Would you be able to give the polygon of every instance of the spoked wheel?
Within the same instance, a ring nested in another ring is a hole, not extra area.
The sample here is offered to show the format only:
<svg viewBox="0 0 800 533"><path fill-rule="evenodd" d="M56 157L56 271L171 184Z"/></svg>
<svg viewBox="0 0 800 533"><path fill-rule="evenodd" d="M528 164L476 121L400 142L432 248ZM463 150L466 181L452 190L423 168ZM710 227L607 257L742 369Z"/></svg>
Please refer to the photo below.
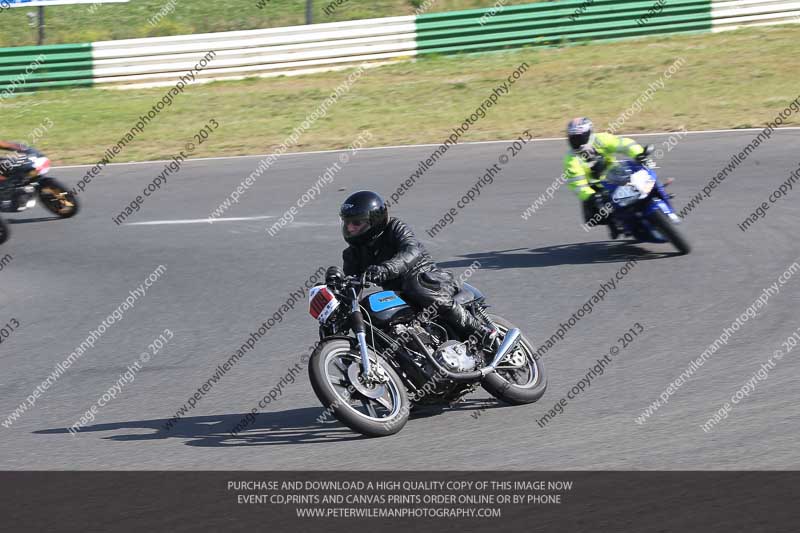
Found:
<svg viewBox="0 0 800 533"><path fill-rule="evenodd" d="M391 367L372 352L370 354L376 379L363 379L360 354L346 340L333 340L322 344L313 354L309 362L309 374L312 386L318 398L325 408L324 413L332 413L334 417L351 429L367 436L387 436L399 432L408 420L410 406L405 387L401 379Z"/></svg>
<svg viewBox="0 0 800 533"><path fill-rule="evenodd" d="M52 178L40 178L39 196L45 208L62 218L68 218L74 216L79 211L79 205L77 200L74 195L59 182Z"/></svg>
<svg viewBox="0 0 800 533"><path fill-rule="evenodd" d="M547 381L542 362L535 359L535 350L525 336L521 335L516 345L505 359L498 366L496 371L488 375L482 383L483 388L496 398L507 403L517 405L533 403L540 399L547 387ZM501 339L505 337L506 332L515 327L512 323L497 315L489 314L490 319L498 329Z"/></svg>
<svg viewBox="0 0 800 533"><path fill-rule="evenodd" d="M10 231L8 226L6 222L0 217L0 245L7 241L10 235Z"/></svg>

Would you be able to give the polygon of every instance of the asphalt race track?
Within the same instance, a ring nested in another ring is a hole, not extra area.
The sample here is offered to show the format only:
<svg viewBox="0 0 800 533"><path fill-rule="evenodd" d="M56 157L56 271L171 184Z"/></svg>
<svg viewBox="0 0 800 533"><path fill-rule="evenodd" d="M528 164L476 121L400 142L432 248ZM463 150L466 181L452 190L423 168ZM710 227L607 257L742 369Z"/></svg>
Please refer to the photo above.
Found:
<svg viewBox="0 0 800 533"><path fill-rule="evenodd" d="M318 267L340 263L343 244L336 214L347 192L368 187L390 195L434 149L428 146L363 150L354 155L317 198L298 211L294 221L272 237L266 231L342 153L285 154L223 217L237 220L203 221L258 164L259 157L190 161L120 227L111 221L163 168L164 162L108 166L81 194L82 212L71 220L55 220L41 207L10 216L12 238L0 248L0 258L9 255L0 272L0 326L14 319L20 324L0 345L0 469L213 469L539 469L797 469L799 349L786 355L708 434L700 427L746 383L800 325L800 271L724 344L642 425L634 420L800 256L797 233L799 191L791 191L745 233L736 226L799 166L800 130L785 130L763 144L689 215L682 227L694 247L690 256L676 256L670 245L638 245L607 241L606 229L582 230L576 198L564 187L527 221L520 214L561 174L564 140L529 143L435 239L425 233L506 151L507 143L464 144L451 149L402 199L392 213L411 223L439 264L459 272L477 259L482 267L469 279L487 295L496 312L515 322L536 345L548 338L632 257L638 262L592 312L584 316L544 357L550 387L540 403L519 407L500 406L480 390L461 406L413 417L398 436L365 440L335 422L317 423L322 409L311 389L305 368L238 438L228 433L297 364L318 333L304 298L168 432L162 426ZM738 131L688 134L660 161L660 176L674 178L675 207L681 208L758 133ZM160 264L167 268L155 283L12 424L8 417ZM545 428L536 424L637 321L645 330ZM174 336L76 436L68 431L167 328ZM52 174L73 186L87 169L56 169ZM662 148L667 135L640 138Z"/></svg>

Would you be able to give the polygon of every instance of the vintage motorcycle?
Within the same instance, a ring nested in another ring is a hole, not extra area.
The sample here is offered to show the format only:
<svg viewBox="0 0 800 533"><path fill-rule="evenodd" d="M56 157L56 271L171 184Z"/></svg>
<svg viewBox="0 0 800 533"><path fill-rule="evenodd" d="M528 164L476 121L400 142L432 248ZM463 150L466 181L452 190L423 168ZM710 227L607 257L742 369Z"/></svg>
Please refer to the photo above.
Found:
<svg viewBox="0 0 800 533"><path fill-rule="evenodd" d="M339 267L329 267L326 276L326 283L312 288L309 294L310 315L319 321L319 341L309 360L309 375L314 392L328 413L353 430L368 436L387 436L398 432L407 422L411 408L417 405L453 404L480 386L501 401L516 405L536 402L544 394L547 382L542 363L537 358L532 345L513 324L499 316L488 313L484 296L474 287L465 283L455 299L481 320L497 329L499 334L493 343L474 338L462 339L430 309L414 309L402 299L402 295L393 291L381 291L363 295L363 290L371 286L363 276L345 276Z"/></svg>

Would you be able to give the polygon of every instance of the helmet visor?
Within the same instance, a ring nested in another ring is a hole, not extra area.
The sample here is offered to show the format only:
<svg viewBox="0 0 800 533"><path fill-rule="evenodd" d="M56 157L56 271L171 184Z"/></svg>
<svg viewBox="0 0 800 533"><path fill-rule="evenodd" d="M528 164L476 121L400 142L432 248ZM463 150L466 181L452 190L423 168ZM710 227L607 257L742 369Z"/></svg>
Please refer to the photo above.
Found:
<svg viewBox="0 0 800 533"><path fill-rule="evenodd" d="M361 214L363 215L344 216L340 217L342 226L342 233L345 239L357 237L366 233L371 229L371 225L368 214Z"/></svg>
<svg viewBox="0 0 800 533"><path fill-rule="evenodd" d="M568 135L568 139L569 143L573 150L578 150L588 143L590 139L591 134L590 130L582 133L572 133Z"/></svg>

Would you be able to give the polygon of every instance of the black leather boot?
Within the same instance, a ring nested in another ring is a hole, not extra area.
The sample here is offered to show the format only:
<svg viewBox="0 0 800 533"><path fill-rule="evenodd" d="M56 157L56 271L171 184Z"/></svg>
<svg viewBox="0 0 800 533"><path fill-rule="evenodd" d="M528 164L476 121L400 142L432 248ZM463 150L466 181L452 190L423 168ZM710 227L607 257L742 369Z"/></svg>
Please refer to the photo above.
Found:
<svg viewBox="0 0 800 533"><path fill-rule="evenodd" d="M466 340L473 337L477 343L481 343L491 345L497 336L497 330L485 325L463 306L459 304L455 304L452 308L440 314L454 330L461 336L462 340Z"/></svg>

